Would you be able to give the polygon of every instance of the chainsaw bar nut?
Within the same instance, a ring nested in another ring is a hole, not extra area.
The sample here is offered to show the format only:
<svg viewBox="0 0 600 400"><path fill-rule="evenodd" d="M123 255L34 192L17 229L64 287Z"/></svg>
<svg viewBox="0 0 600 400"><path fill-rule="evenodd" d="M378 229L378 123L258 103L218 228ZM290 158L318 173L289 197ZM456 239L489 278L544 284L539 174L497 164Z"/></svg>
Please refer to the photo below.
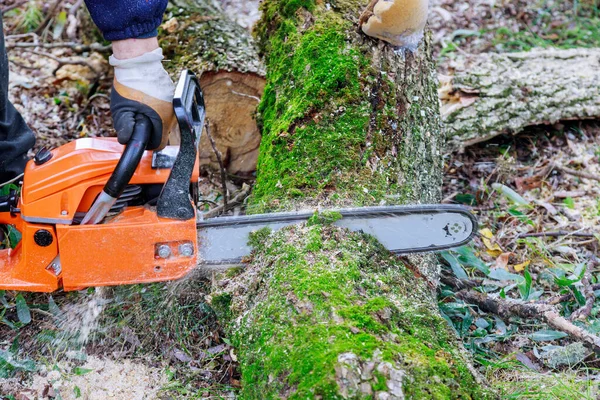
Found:
<svg viewBox="0 0 600 400"><path fill-rule="evenodd" d="M193 255L194 253L194 246L190 243L185 243L180 245L179 245L178 249L179 253L179 255L185 257L189 257Z"/></svg>
<svg viewBox="0 0 600 400"><path fill-rule="evenodd" d="M170 246L166 244L162 244L157 247L157 254L159 258L166 259L170 257L171 255L171 250Z"/></svg>

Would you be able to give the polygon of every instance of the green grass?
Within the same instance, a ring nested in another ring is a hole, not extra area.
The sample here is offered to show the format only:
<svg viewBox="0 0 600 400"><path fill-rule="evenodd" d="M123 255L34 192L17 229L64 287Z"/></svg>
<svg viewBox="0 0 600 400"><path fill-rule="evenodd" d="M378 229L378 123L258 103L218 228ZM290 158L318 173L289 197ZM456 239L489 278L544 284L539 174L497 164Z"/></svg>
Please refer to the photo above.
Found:
<svg viewBox="0 0 600 400"><path fill-rule="evenodd" d="M561 15L556 9L558 5L552 5L545 0L537 10L537 14L530 25L523 24L517 32L503 26L496 30L492 41L497 50L508 51L528 51L535 47L554 47L562 49L598 47L600 43L600 9L598 4L590 5L581 5L575 0L573 8ZM555 18L560 15L559 19Z"/></svg>
<svg viewBox="0 0 600 400"><path fill-rule="evenodd" d="M510 360L501 362L487 368L486 377L492 386L496 388L501 394L501 398L507 400L564 400L568 399L589 400L596 400L600 393L598 381L593 380L598 371L594 370L587 370L587 376L582 376L582 370L554 373L538 373L527 368L516 361Z"/></svg>

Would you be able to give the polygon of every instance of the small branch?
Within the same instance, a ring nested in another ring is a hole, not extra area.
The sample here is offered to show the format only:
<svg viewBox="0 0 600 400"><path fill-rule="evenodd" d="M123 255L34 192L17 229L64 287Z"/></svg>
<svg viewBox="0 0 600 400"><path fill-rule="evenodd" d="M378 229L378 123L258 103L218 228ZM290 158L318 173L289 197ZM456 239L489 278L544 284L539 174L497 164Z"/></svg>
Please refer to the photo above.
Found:
<svg viewBox="0 0 600 400"><path fill-rule="evenodd" d="M29 32L29 33L18 34L12 35L6 35L5 37L5 41L21 39L31 37L36 44L39 40L39 36L33 32Z"/></svg>
<svg viewBox="0 0 600 400"><path fill-rule="evenodd" d="M83 4L84 0L78 0L70 7L69 11L69 15L75 15L78 10L81 6Z"/></svg>
<svg viewBox="0 0 600 400"><path fill-rule="evenodd" d="M1 9L2 14L4 14L14 9L26 4L30 1L28 0L20 0L11 5Z"/></svg>
<svg viewBox="0 0 600 400"><path fill-rule="evenodd" d="M446 285L454 288L459 290L468 289L473 289L477 287L482 285L483 281L480 279L476 280L472 280L460 279L450 275L442 272L440 279L441 282Z"/></svg>
<svg viewBox="0 0 600 400"><path fill-rule="evenodd" d="M7 49L20 48L35 48L37 47L46 49L63 48L69 48L78 53L93 51L102 52L108 52L112 49L111 45L104 46L99 43L95 43L88 45L77 43L72 42L54 43L44 43L16 42L18 43L7 44L6 47Z"/></svg>
<svg viewBox="0 0 600 400"><path fill-rule="evenodd" d="M594 290L590 284L591 274L590 268L586 268L585 274L581 281L583 285L583 290L581 291L585 298L586 302L584 306L577 310L573 312L569 318L572 321L579 320L583 320L587 319L590 315L594 304L596 299L594 292Z"/></svg>
<svg viewBox="0 0 600 400"><path fill-rule="evenodd" d="M527 233L520 234L515 238L518 239L533 237L558 237L567 236L578 237L591 238L595 238L595 235L592 233L572 232L564 231L553 231L549 232Z"/></svg>
<svg viewBox="0 0 600 400"><path fill-rule="evenodd" d="M98 75L100 75L102 71L98 71L92 64L85 60L77 60L62 58L60 58L48 53L32 50L25 50L27 51L40 56L46 57L58 63L58 66L53 72L54 75L63 65L81 65L86 66L92 70L92 71Z"/></svg>
<svg viewBox="0 0 600 400"><path fill-rule="evenodd" d="M566 294L555 296L543 302L545 304L551 305L555 305L563 302L571 300L574 296L573 297L573 293L566 293ZM600 284L595 284L590 286L593 291L600 290Z"/></svg>
<svg viewBox="0 0 600 400"><path fill-rule="evenodd" d="M222 189L223 195L223 209L225 213L228 208L228 204L226 178L227 175L224 167L220 151L218 150L215 142L210 132L210 124L208 120L206 122L206 133L217 159L220 168Z"/></svg>
<svg viewBox="0 0 600 400"><path fill-rule="evenodd" d="M570 175L582 178L598 181L600 181L600 176L593 174L568 168L557 164L556 163L552 165L553 168Z"/></svg>
<svg viewBox="0 0 600 400"><path fill-rule="evenodd" d="M54 16L59 6L62 2L62 0L56 0L49 10L48 13L45 18L35 31L35 33L39 35L43 32L50 21Z"/></svg>
<svg viewBox="0 0 600 400"><path fill-rule="evenodd" d="M81 110L77 112L73 118L73 122L71 125L71 129L73 129L78 125L78 121L95 99L99 98L103 98L109 102L110 102L110 97L104 94L100 93L95 94L89 98L85 105Z"/></svg>
<svg viewBox="0 0 600 400"><path fill-rule="evenodd" d="M251 186L244 184L241 190L237 192L237 193L228 203L227 209L224 205L220 205L202 214L203 219L206 219L216 217L219 215L228 211L237 205L242 204L249 194L251 190Z"/></svg>
<svg viewBox="0 0 600 400"><path fill-rule="evenodd" d="M545 304L529 304L510 299L504 299L490 296L470 290L463 290L456 293L456 297L468 303L476 305L481 311L494 314L504 319L508 319L509 317L516 316L526 319L537 319L541 320L554 329L566 333L581 342L587 347L600 355L600 337L596 336L577 326L560 315L552 306Z"/></svg>

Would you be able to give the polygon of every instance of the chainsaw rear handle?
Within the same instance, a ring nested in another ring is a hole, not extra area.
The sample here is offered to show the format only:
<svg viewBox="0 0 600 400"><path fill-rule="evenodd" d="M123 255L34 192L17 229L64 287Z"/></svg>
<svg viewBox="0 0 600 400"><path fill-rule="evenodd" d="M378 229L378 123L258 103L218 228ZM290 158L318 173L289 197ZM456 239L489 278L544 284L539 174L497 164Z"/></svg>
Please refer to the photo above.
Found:
<svg viewBox="0 0 600 400"><path fill-rule="evenodd" d="M152 124L148 117L138 114L136 120L132 137L125 147L124 151L113 173L105 185L104 189L97 198L90 209L86 214L81 223L83 225L93 225L101 222L121 195L131 179L140 162L150 138L152 131Z"/></svg>
<svg viewBox="0 0 600 400"><path fill-rule="evenodd" d="M152 125L150 119L143 115L139 114L135 116L136 121L131 139L127 144L121 157L113 173L104 188L104 192L114 198L119 198L128 184L140 162L150 138L152 131Z"/></svg>

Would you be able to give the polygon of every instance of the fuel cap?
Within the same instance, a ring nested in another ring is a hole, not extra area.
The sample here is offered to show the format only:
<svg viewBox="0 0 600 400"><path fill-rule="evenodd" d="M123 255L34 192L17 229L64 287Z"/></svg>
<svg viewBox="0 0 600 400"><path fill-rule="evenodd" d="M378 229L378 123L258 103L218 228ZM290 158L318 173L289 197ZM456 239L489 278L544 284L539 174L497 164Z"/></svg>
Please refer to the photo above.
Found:
<svg viewBox="0 0 600 400"><path fill-rule="evenodd" d="M53 156L53 154L46 147L42 147L37 153L34 157L34 163L37 165L41 165L45 163L50 160Z"/></svg>

